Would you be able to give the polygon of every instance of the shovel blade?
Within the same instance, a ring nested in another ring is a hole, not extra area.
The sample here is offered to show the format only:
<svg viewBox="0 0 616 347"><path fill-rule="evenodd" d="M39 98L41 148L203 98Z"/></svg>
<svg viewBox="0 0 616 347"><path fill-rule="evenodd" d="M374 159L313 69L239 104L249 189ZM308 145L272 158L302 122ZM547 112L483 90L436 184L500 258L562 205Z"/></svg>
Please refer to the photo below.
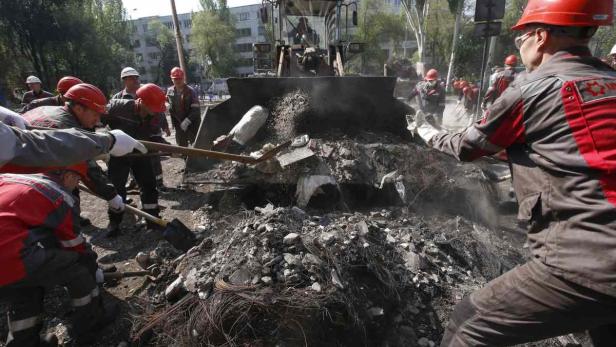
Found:
<svg viewBox="0 0 616 347"><path fill-rule="evenodd" d="M169 222L163 231L163 236L167 242L169 242L172 246L181 251L186 252L196 244L196 237L194 233L187 227L181 222L177 219L174 219L170 222Z"/></svg>

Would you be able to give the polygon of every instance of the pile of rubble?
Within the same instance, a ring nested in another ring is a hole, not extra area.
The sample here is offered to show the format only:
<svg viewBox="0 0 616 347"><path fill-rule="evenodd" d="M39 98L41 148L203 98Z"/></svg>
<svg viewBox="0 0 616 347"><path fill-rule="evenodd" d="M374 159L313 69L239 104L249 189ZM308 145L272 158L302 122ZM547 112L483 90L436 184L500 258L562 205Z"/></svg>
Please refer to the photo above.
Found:
<svg viewBox="0 0 616 347"><path fill-rule="evenodd" d="M182 346L237 345L248 343L253 346L282 345L346 345L433 346L440 339L442 327L455 301L522 260L522 255L504 242L490 242L503 237L459 217L425 219L404 208L352 213L331 213L312 217L299 208L276 208L269 205L251 212L236 226L223 230L206 230L211 235L173 263L175 268L165 291L167 300L175 303L144 316L142 323L135 332L136 339L156 333L157 345L175 343Z"/></svg>

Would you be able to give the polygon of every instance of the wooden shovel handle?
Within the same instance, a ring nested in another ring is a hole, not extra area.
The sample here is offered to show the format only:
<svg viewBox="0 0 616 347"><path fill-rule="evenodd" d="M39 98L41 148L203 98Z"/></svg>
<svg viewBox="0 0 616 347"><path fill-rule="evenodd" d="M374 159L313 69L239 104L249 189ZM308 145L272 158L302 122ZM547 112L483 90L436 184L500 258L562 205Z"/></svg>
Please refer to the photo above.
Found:
<svg viewBox="0 0 616 347"><path fill-rule="evenodd" d="M139 141L149 150L181 154L189 156L204 156L217 159L233 161L250 164L254 164L258 162L255 158L248 156L234 154L201 149L177 146L146 141Z"/></svg>

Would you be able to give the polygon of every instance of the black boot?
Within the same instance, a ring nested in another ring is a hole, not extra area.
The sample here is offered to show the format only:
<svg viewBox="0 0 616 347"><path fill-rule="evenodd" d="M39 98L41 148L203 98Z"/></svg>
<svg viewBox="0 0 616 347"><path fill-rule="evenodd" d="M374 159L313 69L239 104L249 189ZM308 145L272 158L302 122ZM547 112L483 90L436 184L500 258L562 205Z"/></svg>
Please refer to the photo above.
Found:
<svg viewBox="0 0 616 347"><path fill-rule="evenodd" d="M119 307L117 303L107 303L103 304L102 299L99 299L92 311L87 313L88 317L91 320L85 324L77 324L73 323L73 326L75 335L75 341L78 346L89 345L100 339L101 331L103 329L115 321L119 313Z"/></svg>
<svg viewBox="0 0 616 347"><path fill-rule="evenodd" d="M117 213L110 211L108 211L109 220L109 224L107 228L107 232L106 237L110 238L117 237L121 232L121 224L123 216L123 213Z"/></svg>

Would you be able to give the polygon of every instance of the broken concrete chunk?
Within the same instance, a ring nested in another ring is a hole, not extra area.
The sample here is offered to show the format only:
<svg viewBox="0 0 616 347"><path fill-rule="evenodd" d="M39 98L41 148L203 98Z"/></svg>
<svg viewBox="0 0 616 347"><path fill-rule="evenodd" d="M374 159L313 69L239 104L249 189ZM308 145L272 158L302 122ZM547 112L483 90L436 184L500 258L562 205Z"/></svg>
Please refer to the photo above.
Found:
<svg viewBox="0 0 616 347"><path fill-rule="evenodd" d="M287 245L291 245L299 241L300 235L296 233L288 233L283 239L283 244Z"/></svg>
<svg viewBox="0 0 616 347"><path fill-rule="evenodd" d="M301 259L302 258L298 255L296 255L289 253L284 253L283 255L285 262L292 266L298 266L302 264Z"/></svg>
<svg viewBox="0 0 616 347"><path fill-rule="evenodd" d="M331 271L332 283L337 287L340 289L344 289L344 286L342 282L335 269L332 269Z"/></svg>
<svg viewBox="0 0 616 347"><path fill-rule="evenodd" d="M316 282L311 285L311 289L317 292L321 292L322 288L320 284L317 282Z"/></svg>
<svg viewBox="0 0 616 347"><path fill-rule="evenodd" d="M184 279L181 275L168 286L167 287L165 291L165 298L169 301L175 301L180 298L186 293L186 289L183 283Z"/></svg>
<svg viewBox="0 0 616 347"><path fill-rule="evenodd" d="M261 282L267 285L271 284L272 282L272 278L269 276L263 276L265 277L261 277Z"/></svg>
<svg viewBox="0 0 616 347"><path fill-rule="evenodd" d="M369 228L366 222L365 221L361 221L356 224L356 229L357 231L360 236L366 236L369 232Z"/></svg>
<svg viewBox="0 0 616 347"><path fill-rule="evenodd" d="M233 284L240 285L245 285L251 283L252 278L252 274L250 270L245 267L243 267L238 269L229 277L229 281Z"/></svg>
<svg viewBox="0 0 616 347"><path fill-rule="evenodd" d="M302 263L305 265L303 266L314 265L321 265L321 260L316 256L311 253L307 253L304 257L302 261Z"/></svg>
<svg viewBox="0 0 616 347"><path fill-rule="evenodd" d="M389 235L386 236L386 241L391 244L395 243L396 241L396 240L393 236Z"/></svg>

